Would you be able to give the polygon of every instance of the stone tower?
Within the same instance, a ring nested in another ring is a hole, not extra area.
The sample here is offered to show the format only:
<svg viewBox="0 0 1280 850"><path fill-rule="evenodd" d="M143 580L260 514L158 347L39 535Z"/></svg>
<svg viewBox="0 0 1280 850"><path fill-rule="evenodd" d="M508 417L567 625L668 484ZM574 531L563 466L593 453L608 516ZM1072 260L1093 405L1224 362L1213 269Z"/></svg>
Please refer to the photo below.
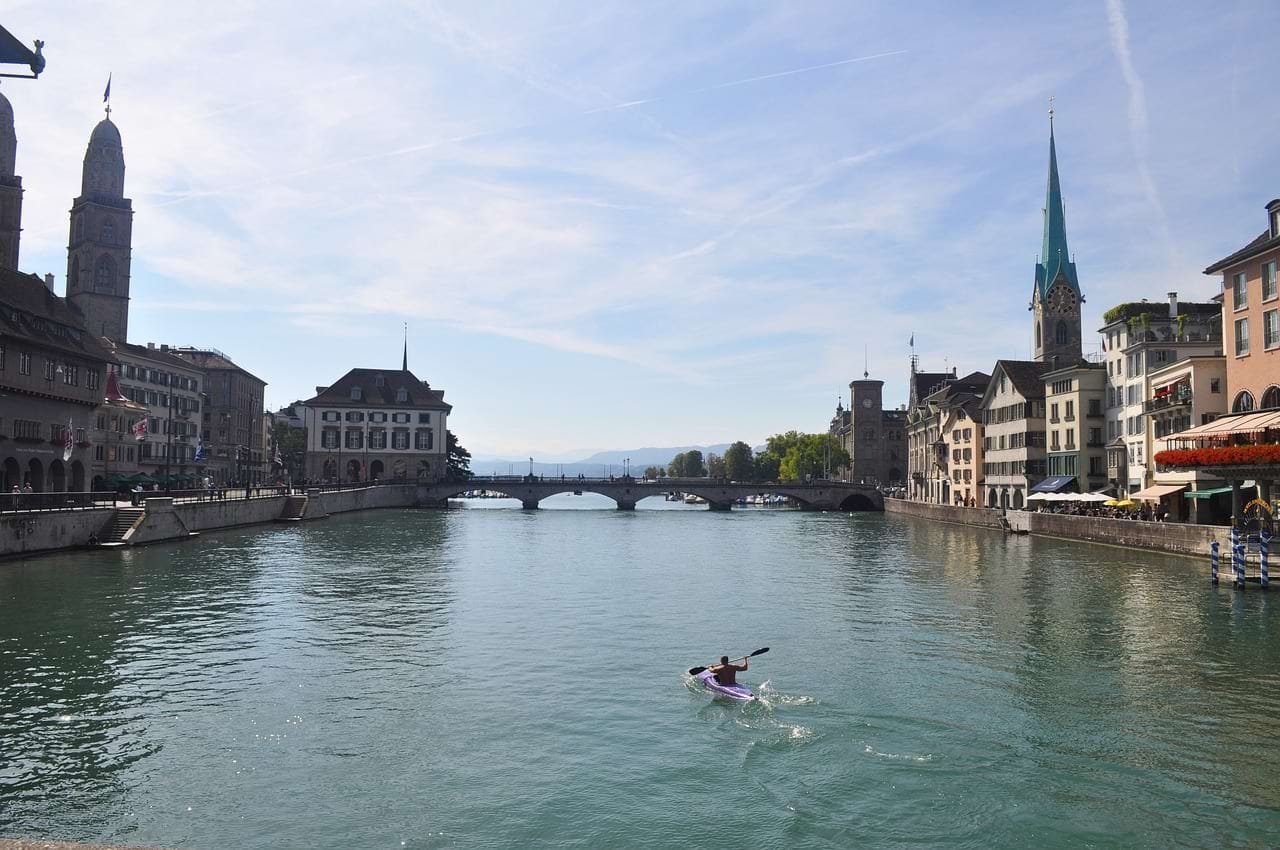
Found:
<svg viewBox="0 0 1280 850"><path fill-rule="evenodd" d="M16 136L12 106L4 95L0 93L0 269L17 270L19 259L19 247L23 188L21 178L15 174L16 160Z"/></svg>
<svg viewBox="0 0 1280 850"><path fill-rule="evenodd" d="M1082 358L1081 306L1084 300L1080 292L1075 265L1071 260L1067 243L1064 212L1057 165L1051 110L1050 127L1049 170L1041 254L1035 270L1035 284L1030 308L1033 313L1034 360L1064 366L1076 363Z"/></svg>
<svg viewBox="0 0 1280 850"><path fill-rule="evenodd" d="M81 193L74 201L71 211L66 298L82 314L88 331L121 342L127 342L130 272L132 211L131 200L123 196L125 168L120 133L109 116L97 124L91 135L84 160Z"/></svg>
<svg viewBox="0 0 1280 850"><path fill-rule="evenodd" d="M850 406L851 431L850 438L851 476L854 481L880 481L884 479L883 436L884 427L882 401L884 381L864 378L850 382Z"/></svg>

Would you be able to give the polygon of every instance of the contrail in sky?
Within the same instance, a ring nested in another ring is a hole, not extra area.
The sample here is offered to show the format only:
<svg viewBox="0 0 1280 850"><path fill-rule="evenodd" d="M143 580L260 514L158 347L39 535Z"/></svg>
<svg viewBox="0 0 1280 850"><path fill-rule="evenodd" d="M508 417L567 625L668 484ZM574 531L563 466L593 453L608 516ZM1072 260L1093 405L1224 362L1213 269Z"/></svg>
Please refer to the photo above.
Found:
<svg viewBox="0 0 1280 850"><path fill-rule="evenodd" d="M322 164L285 174L273 176L225 190L187 193L175 198L152 205L160 207L178 204L197 198L239 193L246 189L338 168L420 152L445 145L468 141L478 138L523 130L552 123L548 121L483 130L424 143ZM573 114L581 116L620 111L671 99L716 91L789 76L804 74L836 67L907 54L908 50L897 50L749 77L708 86L584 110Z"/></svg>

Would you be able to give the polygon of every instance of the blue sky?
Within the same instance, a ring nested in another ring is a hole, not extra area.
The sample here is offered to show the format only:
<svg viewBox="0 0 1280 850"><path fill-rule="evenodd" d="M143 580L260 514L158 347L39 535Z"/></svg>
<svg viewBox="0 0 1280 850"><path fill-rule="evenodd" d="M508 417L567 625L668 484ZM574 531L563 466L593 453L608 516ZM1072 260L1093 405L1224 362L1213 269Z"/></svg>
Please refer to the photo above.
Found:
<svg viewBox="0 0 1280 850"><path fill-rule="evenodd" d="M15 109L25 196L22 270L65 278L67 215L108 72L113 73L113 117L122 132L135 220L130 341L217 346L267 382L271 407L306 397L353 366L397 366L403 323L409 323L410 366L456 405L451 427L476 454L570 460L594 448L750 441L787 429L821 430L868 355L890 403L903 402L911 334L926 368L989 369L995 358L1028 356L1030 298L1047 166L1047 99L1053 95L1068 230L1086 300L1086 327L1122 299L1208 299L1216 287L1200 270L1263 230L1263 204L1280 193L1274 51L1280 5L1262 0L1215 4L1099 0L1076 3L645 2L471 3L15 3L0 21L21 39L44 38L48 67L41 79L0 84Z"/></svg>

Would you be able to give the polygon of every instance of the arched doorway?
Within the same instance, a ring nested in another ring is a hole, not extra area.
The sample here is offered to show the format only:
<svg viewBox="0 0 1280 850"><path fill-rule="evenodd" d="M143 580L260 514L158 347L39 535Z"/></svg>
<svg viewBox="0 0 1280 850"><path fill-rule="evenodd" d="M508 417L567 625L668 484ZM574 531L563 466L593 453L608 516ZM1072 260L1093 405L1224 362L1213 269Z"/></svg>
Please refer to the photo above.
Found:
<svg viewBox="0 0 1280 850"><path fill-rule="evenodd" d="M1020 510L1024 507L1023 492L1019 489L1015 489L1012 500L1012 507L1016 510Z"/></svg>
<svg viewBox="0 0 1280 850"><path fill-rule="evenodd" d="M4 478L3 483L3 488L5 492L11 491L14 486L22 487L21 470L18 463L14 458L10 457L4 461L3 474Z"/></svg>
<svg viewBox="0 0 1280 850"><path fill-rule="evenodd" d="M1010 498L1008 490L1001 490L1000 499L1000 506L1005 509L1009 508L1010 502L1009 500Z"/></svg>
<svg viewBox="0 0 1280 850"><path fill-rule="evenodd" d="M43 464L37 459L34 458L29 461L27 475L27 481L34 492L45 492L45 477Z"/></svg>
<svg viewBox="0 0 1280 850"><path fill-rule="evenodd" d="M65 468L63 461L56 459L50 463L48 472L49 488L49 492L64 492L67 490Z"/></svg>
<svg viewBox="0 0 1280 850"><path fill-rule="evenodd" d="M384 469L384 463L380 460L375 460L370 465L369 475L371 480L378 480L383 477Z"/></svg>
<svg viewBox="0 0 1280 850"><path fill-rule="evenodd" d="M990 489L988 496L988 508L994 508L998 507L998 498L996 489Z"/></svg>
<svg viewBox="0 0 1280 850"><path fill-rule="evenodd" d="M326 481L332 481L337 478L337 462L331 459L324 460L322 471L322 478Z"/></svg>
<svg viewBox="0 0 1280 850"><path fill-rule="evenodd" d="M348 462L346 474L349 481L356 482L360 480L361 467L359 461L353 459Z"/></svg>
<svg viewBox="0 0 1280 850"><path fill-rule="evenodd" d="M71 475L70 490L74 492L83 492L85 488L85 471L83 463L78 460L72 462L71 467Z"/></svg>

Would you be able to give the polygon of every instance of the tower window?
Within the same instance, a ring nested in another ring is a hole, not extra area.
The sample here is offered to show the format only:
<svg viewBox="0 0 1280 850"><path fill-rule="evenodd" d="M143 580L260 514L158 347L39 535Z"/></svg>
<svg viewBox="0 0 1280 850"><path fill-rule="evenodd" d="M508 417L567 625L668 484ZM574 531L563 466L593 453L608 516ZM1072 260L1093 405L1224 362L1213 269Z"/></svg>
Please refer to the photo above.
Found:
<svg viewBox="0 0 1280 850"><path fill-rule="evenodd" d="M75 238L78 240L83 239L84 233L84 217L82 215L76 219L75 230Z"/></svg>
<svg viewBox="0 0 1280 850"><path fill-rule="evenodd" d="M98 261L95 271L95 290L105 292L115 292L115 266L110 257L103 255Z"/></svg>
<svg viewBox="0 0 1280 850"><path fill-rule="evenodd" d="M114 241L114 224L112 220L108 219L102 224L101 231L100 241L110 244Z"/></svg>
<svg viewBox="0 0 1280 850"><path fill-rule="evenodd" d="M1058 320L1055 331L1055 342L1059 345L1064 345L1068 343L1069 330L1067 323L1063 320Z"/></svg>
<svg viewBox="0 0 1280 850"><path fill-rule="evenodd" d="M79 285L80 269L78 257L73 257L70 268L70 272L68 280L68 290L74 290L78 289Z"/></svg>

